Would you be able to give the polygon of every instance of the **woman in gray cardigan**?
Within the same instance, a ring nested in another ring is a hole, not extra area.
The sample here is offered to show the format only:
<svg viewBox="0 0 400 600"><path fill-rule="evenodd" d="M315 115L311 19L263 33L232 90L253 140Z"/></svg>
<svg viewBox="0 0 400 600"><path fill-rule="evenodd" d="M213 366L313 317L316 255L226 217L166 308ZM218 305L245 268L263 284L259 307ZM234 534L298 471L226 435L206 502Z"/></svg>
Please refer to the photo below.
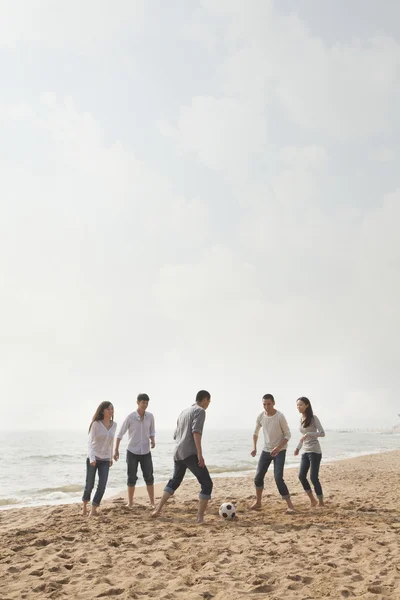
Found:
<svg viewBox="0 0 400 600"><path fill-rule="evenodd" d="M302 434L300 441L294 453L296 457L303 446L299 474L299 479L313 507L317 505L324 506L322 487L319 480L319 470L322 457L322 452L318 437L325 437L325 432L317 416L313 412L309 398L301 397L297 400L297 406L298 410L301 415L300 426L300 431ZM307 477L309 469L311 482L314 488L317 499L314 496L309 482Z"/></svg>

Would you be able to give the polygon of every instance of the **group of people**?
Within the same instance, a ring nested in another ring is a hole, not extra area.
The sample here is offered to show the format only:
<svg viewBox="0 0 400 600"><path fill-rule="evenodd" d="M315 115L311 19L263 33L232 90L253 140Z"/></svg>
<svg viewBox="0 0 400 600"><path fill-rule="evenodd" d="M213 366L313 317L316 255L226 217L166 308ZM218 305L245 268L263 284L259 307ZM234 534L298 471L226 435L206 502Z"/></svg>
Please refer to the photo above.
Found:
<svg viewBox="0 0 400 600"><path fill-rule="evenodd" d="M98 485L92 501L90 515L95 516L105 491L110 467L119 459L119 445L126 432L129 438L126 456L127 470L128 507L132 509L139 464L146 485L153 517L159 516L165 504L180 486L188 468L201 485L197 517L197 522L202 523L208 502L211 498L213 483L205 463L202 448L202 436L207 408L211 401L211 394L205 390L200 390L193 405L181 412L178 418L174 438L176 444L173 457L174 467L172 477L164 488L162 497L156 507L154 501L154 477L151 451L155 446L155 417L148 411L149 395L142 393L137 396L137 409L126 417L116 436L117 425L114 420L114 409L112 403L105 401L98 406L89 428L88 456L86 463L86 483L83 495L83 514L88 515L88 506L98 473ZM274 477L280 496L286 501L288 512L295 512L288 488L283 478L287 446L291 434L285 416L275 408L275 400L271 393L262 397L263 411L256 419L251 455L256 457L259 432L263 430L264 446L260 456L254 481L257 498L250 509L260 510L265 476L272 462L274 466ZM310 400L301 396L297 401L297 408L300 414L300 427L301 437L294 453L297 457L302 448L299 479L313 506L324 506L322 488L319 479L319 471L322 455L321 447L318 438L326 435L318 418L313 412ZM309 471L315 495L308 480Z"/></svg>

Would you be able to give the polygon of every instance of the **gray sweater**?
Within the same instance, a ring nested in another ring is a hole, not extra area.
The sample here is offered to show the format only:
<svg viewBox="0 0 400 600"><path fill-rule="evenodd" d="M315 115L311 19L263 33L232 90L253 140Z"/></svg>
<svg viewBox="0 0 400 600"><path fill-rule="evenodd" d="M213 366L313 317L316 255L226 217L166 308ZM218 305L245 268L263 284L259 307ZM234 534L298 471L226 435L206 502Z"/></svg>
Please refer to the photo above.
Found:
<svg viewBox="0 0 400 600"><path fill-rule="evenodd" d="M321 454L322 452L321 447L317 438L320 437L325 437L325 432L317 416L314 415L310 425L307 427L303 427L300 420L300 431L303 435L307 435L306 439L298 444L297 449L301 450L302 446L304 452L313 452Z"/></svg>

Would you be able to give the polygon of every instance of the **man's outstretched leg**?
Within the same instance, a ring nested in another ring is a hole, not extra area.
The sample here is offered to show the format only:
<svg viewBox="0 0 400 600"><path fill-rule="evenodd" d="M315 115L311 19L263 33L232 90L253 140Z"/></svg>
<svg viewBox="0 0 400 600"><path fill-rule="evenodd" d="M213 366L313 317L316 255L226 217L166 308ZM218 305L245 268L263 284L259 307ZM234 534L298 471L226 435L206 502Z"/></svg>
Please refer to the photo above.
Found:
<svg viewBox="0 0 400 600"><path fill-rule="evenodd" d="M151 517L158 517L163 507L169 499L171 497L181 484L183 479L186 472L186 466L183 461L174 461L174 470L172 478L168 482L164 489L163 495L160 500L156 508L152 513Z"/></svg>
<svg viewBox="0 0 400 600"><path fill-rule="evenodd" d="M173 494L167 491L164 491L163 495L160 500L156 508L152 513L151 515L154 519L155 518L159 516L161 512L163 507Z"/></svg>

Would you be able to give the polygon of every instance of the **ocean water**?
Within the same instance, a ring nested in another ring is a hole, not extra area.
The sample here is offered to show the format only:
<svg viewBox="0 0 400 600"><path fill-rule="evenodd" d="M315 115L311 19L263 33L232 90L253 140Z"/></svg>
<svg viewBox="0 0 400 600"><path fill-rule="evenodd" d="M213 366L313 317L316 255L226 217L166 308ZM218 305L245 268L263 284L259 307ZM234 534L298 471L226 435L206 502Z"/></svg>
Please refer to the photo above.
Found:
<svg viewBox="0 0 400 600"><path fill-rule="evenodd" d="M82 431L74 432L42 432L10 432L3 435L0 441L1 468L0 473L0 509L40 505L80 502L85 479L85 466L87 443L87 433ZM232 477L254 473L258 458L251 457L252 431L221 431L206 429L203 436L203 450L207 466L213 477ZM400 448L400 433L393 433L328 431L321 441L324 463L362 455L389 451ZM156 448L152 451L156 482L166 482L172 473L174 444L171 431L163 430L157 432ZM105 498L112 496L126 487L126 465L124 456L127 443L127 435L121 442L121 459L111 468ZM297 467L301 458L292 455L299 437L295 434L289 444L286 461L286 468ZM137 485L144 485L139 468ZM258 452L262 450L262 434L259 439Z"/></svg>

